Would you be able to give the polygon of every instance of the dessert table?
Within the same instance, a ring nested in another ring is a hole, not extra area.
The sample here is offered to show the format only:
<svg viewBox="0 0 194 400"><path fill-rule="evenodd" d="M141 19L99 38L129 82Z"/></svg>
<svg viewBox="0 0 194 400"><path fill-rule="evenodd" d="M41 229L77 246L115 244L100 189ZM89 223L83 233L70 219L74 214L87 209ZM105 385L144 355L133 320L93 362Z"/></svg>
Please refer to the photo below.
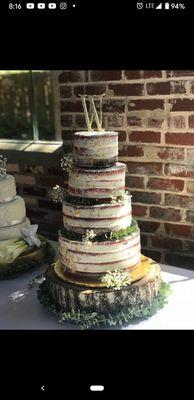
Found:
<svg viewBox="0 0 194 400"><path fill-rule="evenodd" d="M59 330L81 329L75 325L67 324L60 324L52 313L46 310L39 302L37 298L37 287L30 289L25 298L15 303L10 296L13 292L25 289L31 279L43 273L47 266L45 265L40 268L28 272L15 279L4 280L0 281L0 329L41 330ZM194 329L194 271L161 264L162 274L162 278L171 285L172 292L168 299L168 302L163 309L159 310L156 314L146 320L142 320L128 325L122 328L124 330L139 329L137 330L178 329ZM57 249L57 243L50 241L51 245ZM107 330L112 328L103 328ZM122 329L116 328L113 329Z"/></svg>

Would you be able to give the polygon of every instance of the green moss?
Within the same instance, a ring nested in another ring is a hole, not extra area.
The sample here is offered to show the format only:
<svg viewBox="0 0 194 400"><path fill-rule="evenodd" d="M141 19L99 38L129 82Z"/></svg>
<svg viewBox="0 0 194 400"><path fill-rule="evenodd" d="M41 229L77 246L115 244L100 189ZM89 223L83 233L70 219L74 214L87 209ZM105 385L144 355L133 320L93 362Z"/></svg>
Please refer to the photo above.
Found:
<svg viewBox="0 0 194 400"><path fill-rule="evenodd" d="M130 235L131 234L138 231L138 226L137 221L133 218L132 220L132 224L128 227L124 229L121 229L117 231L109 232L98 235L96 235L92 240L91 238L91 242L101 242L119 240ZM84 235L84 234L79 233L72 231L69 230L65 228L62 228L60 232L61 235L66 239L75 241L79 241L81 242Z"/></svg>

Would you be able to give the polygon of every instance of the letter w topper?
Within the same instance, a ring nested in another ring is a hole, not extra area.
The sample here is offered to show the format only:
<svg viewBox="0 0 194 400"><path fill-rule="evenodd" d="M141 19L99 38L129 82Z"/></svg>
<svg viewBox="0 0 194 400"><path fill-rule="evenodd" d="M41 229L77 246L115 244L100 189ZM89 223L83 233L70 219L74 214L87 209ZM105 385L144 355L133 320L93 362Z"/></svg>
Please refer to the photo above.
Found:
<svg viewBox="0 0 194 400"><path fill-rule="evenodd" d="M88 131L92 131L94 130L92 126L94 121L95 121L97 128L98 132L103 130L102 125L102 101L105 94L99 95L84 95L80 94L81 99L84 111L85 118ZM96 109L95 101L99 101L99 115ZM88 107L89 105L89 109L88 111Z"/></svg>

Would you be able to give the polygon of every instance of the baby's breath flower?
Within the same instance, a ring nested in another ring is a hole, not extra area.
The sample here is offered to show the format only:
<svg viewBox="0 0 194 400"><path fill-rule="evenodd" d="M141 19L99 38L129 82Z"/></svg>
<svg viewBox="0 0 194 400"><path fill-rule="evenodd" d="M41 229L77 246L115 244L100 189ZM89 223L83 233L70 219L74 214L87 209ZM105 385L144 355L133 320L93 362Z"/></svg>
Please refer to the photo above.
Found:
<svg viewBox="0 0 194 400"><path fill-rule="evenodd" d="M114 290L118 290L131 284L131 279L130 274L127 270L127 272L123 272L120 270L116 270L112 272L111 271L107 271L107 274L102 277L101 280L102 282L106 284L107 287L110 287L116 289Z"/></svg>
<svg viewBox="0 0 194 400"><path fill-rule="evenodd" d="M68 172L70 172L72 168L73 162L73 157L72 153L68 153L67 155L62 157L61 161L61 165L62 169Z"/></svg>
<svg viewBox="0 0 194 400"><path fill-rule="evenodd" d="M62 203L64 199L65 195L65 189L59 186L59 185L55 185L57 186L53 187L51 195L52 197L53 202L58 203Z"/></svg>
<svg viewBox="0 0 194 400"><path fill-rule="evenodd" d="M89 239L93 239L96 235L93 230L86 230L86 234L84 235L83 235L82 239L82 243L88 246L91 246L92 245L92 241Z"/></svg>
<svg viewBox="0 0 194 400"><path fill-rule="evenodd" d="M7 160L4 156L3 158L3 155L0 155L0 178L5 178L5 177L7 173Z"/></svg>

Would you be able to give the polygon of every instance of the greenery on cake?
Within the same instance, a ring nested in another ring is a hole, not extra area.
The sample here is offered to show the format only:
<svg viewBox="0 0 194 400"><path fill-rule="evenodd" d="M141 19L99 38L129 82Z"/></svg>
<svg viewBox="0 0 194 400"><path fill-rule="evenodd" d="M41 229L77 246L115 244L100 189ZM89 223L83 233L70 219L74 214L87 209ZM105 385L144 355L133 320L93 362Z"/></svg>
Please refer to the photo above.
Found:
<svg viewBox="0 0 194 400"><path fill-rule="evenodd" d="M138 232L139 228L137 222L133 217L131 225L123 229L121 229L117 231L112 231L100 234L95 234L97 235L89 240L92 242L98 242L113 241L122 239L128 236L133 233ZM84 240L85 234L83 234L73 231L69 230L64 227L63 227L60 232L61 236L68 240L84 242Z"/></svg>
<svg viewBox="0 0 194 400"><path fill-rule="evenodd" d="M108 327L116 326L121 327L131 322L137 322L138 320L143 318L146 319L150 317L156 313L160 309L162 309L167 302L167 299L171 292L170 285L164 282L161 283L160 291L158 295L150 302L146 301L136 305L128 307L123 307L123 309L119 311L105 314L101 313L91 312L91 313L80 311L74 311L66 312L58 310L52 301L46 289L45 281L40 285L38 293L38 297L40 301L46 308L54 313L60 323L72 323L78 325L82 329L90 329L103 326Z"/></svg>
<svg viewBox="0 0 194 400"><path fill-rule="evenodd" d="M87 198L72 196L66 193L64 199L64 201L70 205L81 206L92 206L104 204L112 204L112 197L107 199L101 198L95 199L97 198ZM119 204L122 198L120 195L119 197L115 197L115 199L117 199L118 204Z"/></svg>

